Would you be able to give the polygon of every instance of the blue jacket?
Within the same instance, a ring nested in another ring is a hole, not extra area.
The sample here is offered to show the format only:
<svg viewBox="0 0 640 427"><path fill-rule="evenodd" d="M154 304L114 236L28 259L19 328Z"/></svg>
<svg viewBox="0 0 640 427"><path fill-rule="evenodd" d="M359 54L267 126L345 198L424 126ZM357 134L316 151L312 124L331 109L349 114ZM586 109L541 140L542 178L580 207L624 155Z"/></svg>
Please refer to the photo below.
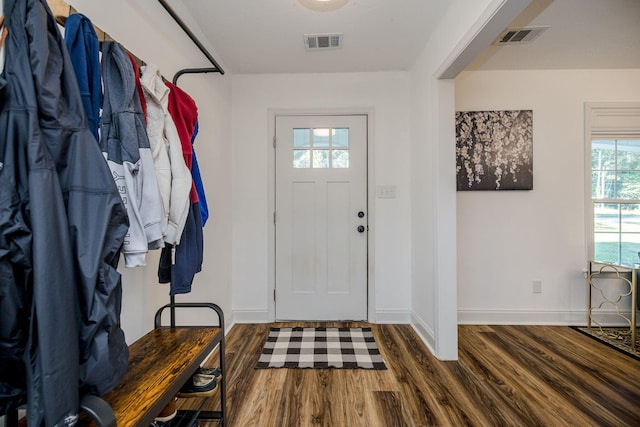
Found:
<svg viewBox="0 0 640 427"><path fill-rule="evenodd" d="M196 156L195 149L194 147L192 158L192 178L196 188L200 209L202 220L202 226L204 227L209 216L208 209L205 192L203 184L200 173L199 167ZM198 132L199 127L197 121L196 124L193 137L191 142L193 147L195 140L196 136Z"/></svg>
<svg viewBox="0 0 640 427"><path fill-rule="evenodd" d="M183 294L191 292L192 283L196 274L201 271L203 256L203 236L201 212L197 202L189 206L189 212L182 235L180 244L176 246L166 244L162 251L159 266L158 275L160 283L170 283L170 295Z"/></svg>
<svg viewBox="0 0 640 427"><path fill-rule="evenodd" d="M203 244L202 215L199 200L200 194L195 195L192 191L187 219L179 244L175 248L167 243L162 251L159 266L158 275L160 283L170 283L170 295L189 293L195 274L201 271L203 259ZM176 86L170 86L171 90L169 97L169 109L175 122L183 125L183 131L180 137L183 148L183 155L192 161L191 172L194 178L193 162L195 158L193 154L193 144L197 129L197 106L189 95ZM198 192L196 179L194 179L194 186ZM186 153L185 146L190 149L191 153ZM196 178L200 180L199 171Z"/></svg>
<svg viewBox="0 0 640 427"><path fill-rule="evenodd" d="M82 100L87 116L90 129L98 141L98 132L100 116L100 109L102 105L102 94L98 37L90 20L82 14L72 14L67 19L65 26L65 43L68 49L78 83Z"/></svg>

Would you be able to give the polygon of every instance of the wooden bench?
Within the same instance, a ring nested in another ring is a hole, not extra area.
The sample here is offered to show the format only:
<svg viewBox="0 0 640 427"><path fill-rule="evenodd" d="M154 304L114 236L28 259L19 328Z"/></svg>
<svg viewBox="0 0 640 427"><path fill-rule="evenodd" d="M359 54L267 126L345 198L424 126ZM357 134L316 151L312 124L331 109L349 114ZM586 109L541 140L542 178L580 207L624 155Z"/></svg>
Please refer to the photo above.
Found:
<svg viewBox="0 0 640 427"><path fill-rule="evenodd" d="M89 395L83 396L80 404L82 412L78 426L119 427L149 427L161 410L171 401L181 388L218 345L219 366L223 374L219 379L217 395L220 399L220 411L189 410L177 412L183 421L179 425L189 425L197 420L218 420L218 426L224 426L225 403L226 397L225 387L224 316L220 307L211 303L173 303L161 307L156 313L154 324L155 328L129 346L129 364L127 372L118 385L113 390L101 397ZM218 327L202 326L175 327L175 308L208 308L214 310L218 317ZM26 426L26 419L18 420L18 410L8 413L5 422L5 427ZM171 327L165 327L161 325L162 312L166 309L171 309Z"/></svg>
<svg viewBox="0 0 640 427"><path fill-rule="evenodd" d="M180 411L182 416L188 415L194 419L217 419L221 427L224 423L225 400L224 369L224 319L221 309L213 303L178 303L162 307L156 314L155 328L129 346L129 369L117 387L100 398L93 396L85 396L81 404L83 412L90 416L90 420L83 416L82 425L92 421L100 427L117 427L149 426L157 415L172 399L214 349L219 345L219 365L223 373L219 381L220 411ZM220 327L164 327L160 325L162 311L168 308L172 310L177 307L206 307L214 309L218 314Z"/></svg>

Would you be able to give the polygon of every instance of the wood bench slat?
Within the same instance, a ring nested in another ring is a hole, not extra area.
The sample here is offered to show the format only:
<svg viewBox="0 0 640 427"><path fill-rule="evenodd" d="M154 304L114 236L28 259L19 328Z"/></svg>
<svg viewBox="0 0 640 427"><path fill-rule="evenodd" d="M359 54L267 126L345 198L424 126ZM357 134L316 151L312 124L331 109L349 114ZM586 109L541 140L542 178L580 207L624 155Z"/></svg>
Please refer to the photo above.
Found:
<svg viewBox="0 0 640 427"><path fill-rule="evenodd" d="M180 327L154 329L129 346L129 369L118 386L102 398L111 405L115 414L118 427L139 426L148 426L159 412L175 395L181 387L193 374L202 362L221 340L223 332L221 328Z"/></svg>

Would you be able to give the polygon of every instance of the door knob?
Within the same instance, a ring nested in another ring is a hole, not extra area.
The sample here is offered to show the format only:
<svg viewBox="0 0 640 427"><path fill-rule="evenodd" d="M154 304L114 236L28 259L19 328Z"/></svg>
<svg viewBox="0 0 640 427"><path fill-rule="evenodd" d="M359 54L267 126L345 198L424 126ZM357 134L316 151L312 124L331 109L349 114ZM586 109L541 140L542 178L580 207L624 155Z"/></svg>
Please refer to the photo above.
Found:
<svg viewBox="0 0 640 427"><path fill-rule="evenodd" d="M365 231L365 227L361 225L359 227L358 225L358 229L357 227L358 232L363 233Z"/></svg>
<svg viewBox="0 0 640 427"><path fill-rule="evenodd" d="M362 211L359 211L357 215L359 218L363 218L365 215L366 214Z"/></svg>

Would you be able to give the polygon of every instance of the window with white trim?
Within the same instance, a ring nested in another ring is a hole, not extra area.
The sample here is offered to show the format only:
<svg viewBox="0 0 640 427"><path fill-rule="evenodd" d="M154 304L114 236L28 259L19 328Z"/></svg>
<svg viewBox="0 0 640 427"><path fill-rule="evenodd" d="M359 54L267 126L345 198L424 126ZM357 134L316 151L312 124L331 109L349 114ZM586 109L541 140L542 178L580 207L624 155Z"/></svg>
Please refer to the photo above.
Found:
<svg viewBox="0 0 640 427"><path fill-rule="evenodd" d="M640 104L587 104L586 110L588 163L590 172L589 237L589 257L597 261L627 265L633 265L640 262Z"/></svg>
<svg viewBox="0 0 640 427"><path fill-rule="evenodd" d="M340 169L349 168L349 128L293 128L293 167L306 169L310 168L319 169Z"/></svg>

